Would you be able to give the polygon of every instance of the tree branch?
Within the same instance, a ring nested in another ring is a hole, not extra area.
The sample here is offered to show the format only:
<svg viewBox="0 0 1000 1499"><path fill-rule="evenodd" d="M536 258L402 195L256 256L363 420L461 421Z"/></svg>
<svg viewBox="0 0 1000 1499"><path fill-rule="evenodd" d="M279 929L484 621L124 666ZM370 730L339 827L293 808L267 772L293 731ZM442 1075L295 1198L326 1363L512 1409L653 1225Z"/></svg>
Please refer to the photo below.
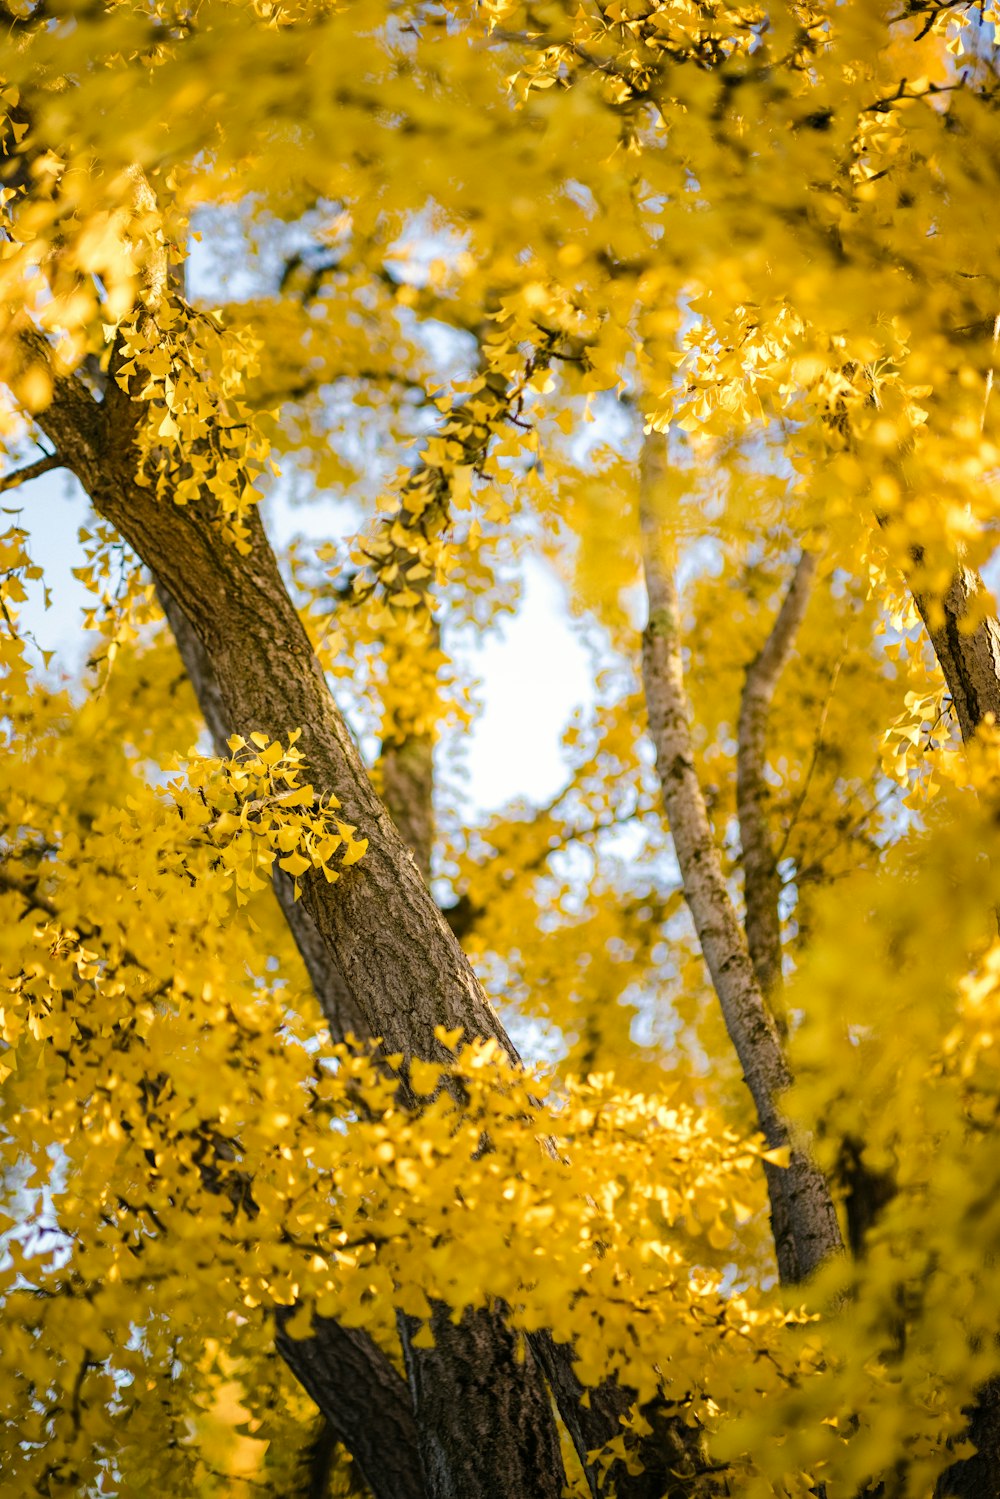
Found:
<svg viewBox="0 0 1000 1499"><path fill-rule="evenodd" d="M992 611L983 616L981 604L987 589L977 571L960 565L945 593L940 599L910 584L912 597L924 624L948 686L964 742L969 743L987 715L992 715L994 722L1000 723L1000 622ZM918 568L923 562L923 549L915 549L914 561ZM975 621L973 628L969 628L969 619Z"/></svg>
<svg viewBox="0 0 1000 1499"><path fill-rule="evenodd" d="M665 563L654 499L665 470L667 444L661 434L652 434L643 445L640 476L640 514L649 621L643 635L642 666L651 733L668 818L689 907L730 1036L756 1107L759 1124L771 1148L790 1144L790 1130L777 1102L792 1080L776 1028L757 981L747 944L727 890L704 798L695 770L689 707L684 681L679 631L679 604L672 572ZM784 1283L803 1280L843 1247L836 1214L826 1181L800 1145L793 1145L787 1173L770 1167L768 1181L779 1270Z"/></svg>
<svg viewBox="0 0 1000 1499"><path fill-rule="evenodd" d="M765 778L767 727L775 689L792 650L809 601L816 563L813 553L803 552L769 635L747 670L741 697L738 730L736 801L741 843L746 911L745 930L751 959L759 987L776 1014L778 1009L774 1002L782 987L782 954L779 906L780 884L767 814L769 794Z"/></svg>
<svg viewBox="0 0 1000 1499"><path fill-rule="evenodd" d="M315 1318L310 1336L299 1341L284 1330L294 1308L277 1311L275 1342L279 1353L321 1411L336 1439L350 1451L364 1480L376 1499L427 1499L421 1474L420 1439L406 1383L368 1334L328 1318Z"/></svg>
<svg viewBox="0 0 1000 1499"><path fill-rule="evenodd" d="M65 466L64 461L58 454L52 454L44 457L9 474L0 477L0 492L7 492L33 480L51 471Z"/></svg>

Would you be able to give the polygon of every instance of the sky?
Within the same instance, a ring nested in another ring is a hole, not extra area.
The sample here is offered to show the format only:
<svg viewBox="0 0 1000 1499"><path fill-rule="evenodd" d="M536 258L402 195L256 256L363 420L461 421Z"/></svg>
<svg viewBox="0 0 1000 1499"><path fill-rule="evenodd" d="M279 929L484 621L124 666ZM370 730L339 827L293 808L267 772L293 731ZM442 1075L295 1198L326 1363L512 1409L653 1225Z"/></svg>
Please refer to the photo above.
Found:
<svg viewBox="0 0 1000 1499"><path fill-rule="evenodd" d="M472 811L489 812L520 795L541 803L550 799L567 779L560 751L560 737L577 709L593 705L592 667L586 649L571 629L560 584L543 565L530 559L525 563L523 595L517 613L483 638L467 633L461 645L463 665L482 682L483 709L463 746L464 794ZM30 533L29 552L44 571L52 602L45 610L40 584L32 587L20 619L43 649L56 651L51 670L77 676L85 651L81 610L90 597L71 571L86 561L76 533L88 520L89 507L75 479L56 471L3 496L8 517ZM276 501L272 532L291 535L302 517ZM322 524L322 505L310 506L310 532ZM331 509L331 527L343 527Z"/></svg>

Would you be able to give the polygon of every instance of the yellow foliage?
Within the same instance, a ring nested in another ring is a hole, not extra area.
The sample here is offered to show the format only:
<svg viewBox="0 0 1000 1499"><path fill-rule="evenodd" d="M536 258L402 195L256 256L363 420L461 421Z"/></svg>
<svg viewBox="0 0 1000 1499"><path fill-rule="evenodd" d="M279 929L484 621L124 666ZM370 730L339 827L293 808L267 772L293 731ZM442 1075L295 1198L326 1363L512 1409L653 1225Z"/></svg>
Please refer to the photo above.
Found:
<svg viewBox="0 0 1000 1499"><path fill-rule="evenodd" d="M958 1456L977 1389L998 1375L1000 959L995 725L968 751L912 596L935 631L957 566L987 567L995 552L1000 441L996 211L1000 166L995 4L590 0L355 0L107 0L92 6L5 6L0 112L0 444L14 471L57 425L72 399L84 404L73 463L101 512L98 450L134 453L128 500L136 531L175 505L252 572L269 510L306 499L306 536L282 551L294 603L379 782L379 752L418 741L438 756L435 892L521 1050L546 1062L515 1070L496 1046L439 1026L444 1063L333 1043L271 888L365 890L385 833L316 791L290 728L251 726L212 756L148 574L100 512L79 533L88 669L59 681L22 620L49 580L30 554L30 516L0 533L0 1305L0 1484L4 1493L288 1493L310 1416L272 1349L276 1307L293 1338L333 1315L398 1358L397 1314L419 1321L412 1347L432 1346L431 1305L504 1307L518 1336L551 1330L587 1387L614 1375L639 1397L674 1400L740 1494L849 1498L890 1478L900 1499L927 1495ZM864 1189L880 1201L852 1252L794 1293L776 1288L762 1172L788 1163L760 1137L688 915L646 735L638 449L651 432L666 434L669 471L651 517L676 554L695 764L727 887L742 910L737 751L741 696L803 547L818 553L817 583L770 708L763 780L786 982L779 1018L796 1083L780 1102L828 1178L850 1238ZM472 816L452 793L481 694L460 644L515 611L527 558L559 576L592 664L592 704L565 733L560 792ZM600 1458L632 1463L644 1417L636 1408ZM994 616L984 587L961 628ZM190 621L209 650L214 620Z"/></svg>

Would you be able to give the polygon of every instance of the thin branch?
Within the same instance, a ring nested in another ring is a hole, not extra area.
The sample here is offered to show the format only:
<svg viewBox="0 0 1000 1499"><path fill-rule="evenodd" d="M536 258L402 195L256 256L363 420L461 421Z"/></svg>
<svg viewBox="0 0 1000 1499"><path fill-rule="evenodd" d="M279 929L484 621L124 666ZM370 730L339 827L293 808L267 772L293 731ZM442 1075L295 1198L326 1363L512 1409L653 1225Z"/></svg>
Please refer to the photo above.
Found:
<svg viewBox="0 0 1000 1499"><path fill-rule="evenodd" d="M742 854L746 911L745 931L756 978L766 999L771 1003L782 987L782 956L779 905L780 885L768 817L769 793L765 777L767 728L776 687L790 656L809 601L816 564L815 554L803 551L769 636L747 669L739 710L736 799Z"/></svg>
<svg viewBox="0 0 1000 1499"><path fill-rule="evenodd" d="M824 742L823 737L837 682L844 663L846 653L842 652L835 665L819 717L813 740L813 746L808 766L798 795L792 807L781 843L775 854L775 863L780 864L802 811L818 762L820 752Z"/></svg>
<svg viewBox="0 0 1000 1499"><path fill-rule="evenodd" d="M9 474L0 477L0 492L5 492L16 488L39 477L52 470L65 467L65 461L59 454L51 454Z"/></svg>
<svg viewBox="0 0 1000 1499"><path fill-rule="evenodd" d="M760 1126L771 1147L790 1144L790 1131L778 1100L791 1083L791 1075L774 1022L757 981L746 940L729 895L695 763L679 629L679 602L672 570L666 560L655 502L666 468L666 443L662 434L651 434L643 445L640 473L640 517L644 568L649 605L649 621L643 635L642 666L650 728L667 815L689 907L726 1025L754 1101ZM827 1258L842 1251L842 1242L827 1182L802 1148L792 1147L788 1171L769 1169L768 1182L779 1271L785 1284L806 1278Z"/></svg>

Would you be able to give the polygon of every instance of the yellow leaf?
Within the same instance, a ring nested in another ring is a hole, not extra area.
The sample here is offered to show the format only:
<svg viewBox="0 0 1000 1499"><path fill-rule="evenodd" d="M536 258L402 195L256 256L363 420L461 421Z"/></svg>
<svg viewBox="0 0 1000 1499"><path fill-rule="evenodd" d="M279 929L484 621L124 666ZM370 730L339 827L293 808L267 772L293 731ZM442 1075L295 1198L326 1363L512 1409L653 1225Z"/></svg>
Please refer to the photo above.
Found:
<svg viewBox="0 0 1000 1499"><path fill-rule="evenodd" d="M361 839L347 845L346 851L341 861L341 867L345 868L353 865L360 861L368 850L369 840Z"/></svg>

